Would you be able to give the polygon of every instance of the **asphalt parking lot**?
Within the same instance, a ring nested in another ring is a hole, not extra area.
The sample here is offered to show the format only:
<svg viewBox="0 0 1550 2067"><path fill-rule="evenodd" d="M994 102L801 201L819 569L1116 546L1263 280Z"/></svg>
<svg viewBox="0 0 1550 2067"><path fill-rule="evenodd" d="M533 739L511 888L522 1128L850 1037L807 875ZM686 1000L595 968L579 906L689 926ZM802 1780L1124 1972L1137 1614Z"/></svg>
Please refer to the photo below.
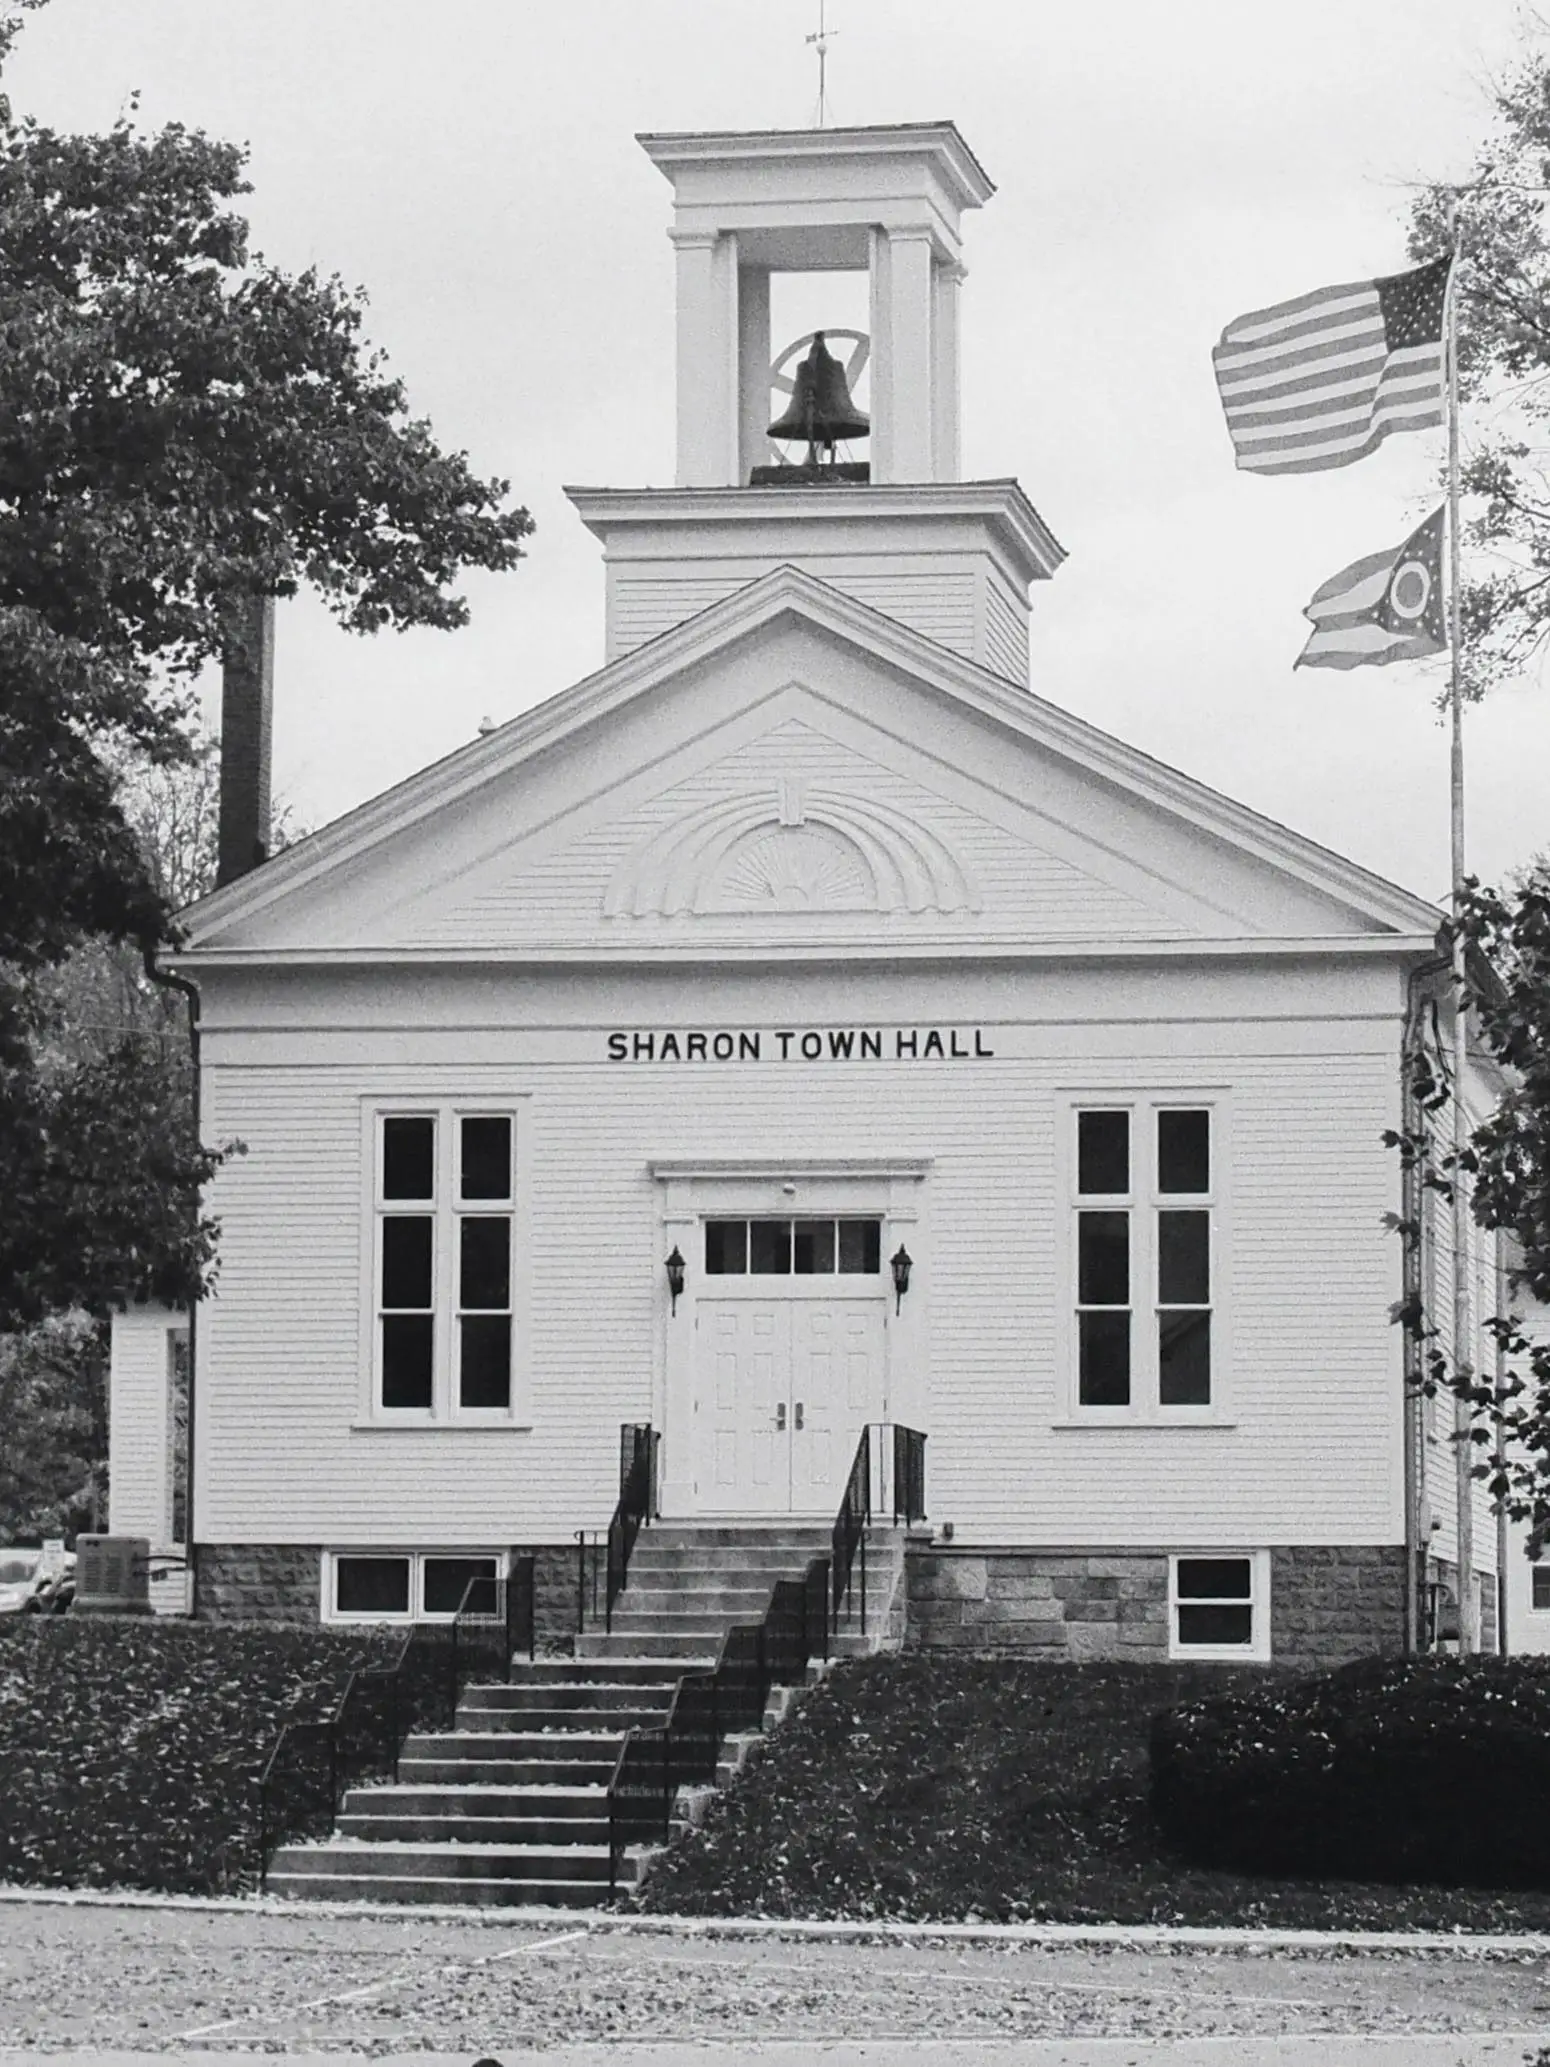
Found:
<svg viewBox="0 0 1550 2067"><path fill-rule="evenodd" d="M380 1913L337 1915L269 1908L122 1907L13 1900L0 1904L0 2061L13 2049L78 2057L266 2052L458 2059L543 2053L557 2062L763 2062L976 2067L978 2062L1241 2067L1344 2067L1370 2061L1420 2067L1521 2066L1550 2042L1550 1956L1540 1946L1484 1952L1469 1941L1421 1952L1224 1946L844 1941L621 1930L578 1920Z"/></svg>

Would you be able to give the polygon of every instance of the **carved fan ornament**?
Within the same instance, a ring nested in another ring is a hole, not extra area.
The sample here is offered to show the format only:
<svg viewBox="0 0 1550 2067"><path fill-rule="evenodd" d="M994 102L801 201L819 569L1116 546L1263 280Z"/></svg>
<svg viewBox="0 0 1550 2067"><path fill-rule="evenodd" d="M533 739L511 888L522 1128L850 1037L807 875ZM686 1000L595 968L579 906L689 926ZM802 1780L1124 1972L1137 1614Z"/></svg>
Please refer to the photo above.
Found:
<svg viewBox="0 0 1550 2067"><path fill-rule="evenodd" d="M812 825L795 828L776 825L744 837L732 850L696 909L865 910L877 908L877 888L856 849L833 833Z"/></svg>
<svg viewBox="0 0 1550 2067"><path fill-rule="evenodd" d="M625 859L610 885L603 903L605 917L676 917L682 915L817 912L953 912L978 909L978 900L960 863L937 834L891 807L784 775L774 789L707 805L655 833Z"/></svg>

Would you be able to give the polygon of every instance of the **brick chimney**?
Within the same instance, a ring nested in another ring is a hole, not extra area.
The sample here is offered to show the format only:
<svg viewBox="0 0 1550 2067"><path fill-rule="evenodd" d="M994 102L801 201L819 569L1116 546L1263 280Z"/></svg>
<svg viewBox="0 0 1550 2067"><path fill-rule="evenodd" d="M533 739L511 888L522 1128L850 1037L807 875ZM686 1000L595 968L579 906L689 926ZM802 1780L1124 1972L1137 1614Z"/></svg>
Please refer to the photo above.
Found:
<svg viewBox="0 0 1550 2067"><path fill-rule="evenodd" d="M236 598L228 608L226 641L222 665L221 746L217 883L219 887L247 873L267 858L271 826L271 765L274 597L253 594Z"/></svg>

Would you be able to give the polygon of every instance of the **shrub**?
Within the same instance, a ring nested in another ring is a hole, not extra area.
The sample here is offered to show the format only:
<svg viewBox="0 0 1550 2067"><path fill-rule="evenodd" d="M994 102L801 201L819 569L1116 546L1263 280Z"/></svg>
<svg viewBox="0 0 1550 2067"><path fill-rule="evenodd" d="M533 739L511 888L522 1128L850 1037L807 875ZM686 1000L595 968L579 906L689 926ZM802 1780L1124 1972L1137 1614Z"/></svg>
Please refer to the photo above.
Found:
<svg viewBox="0 0 1550 2067"><path fill-rule="evenodd" d="M380 1638L312 1629L70 1617L13 1617L0 1621L0 1880L35 1885L113 1886L200 1892L251 1885L257 1876L258 1778L284 1720L326 1713L355 1667L383 1649Z"/></svg>
<svg viewBox="0 0 1550 2067"><path fill-rule="evenodd" d="M1150 1799L1159 1830L1174 1849L1195 1864L1251 1872L1550 1890L1550 1859L1542 1838L1550 1813L1550 1659L1432 1659L1369 1659L1327 1675L1191 1704L1153 1718Z"/></svg>

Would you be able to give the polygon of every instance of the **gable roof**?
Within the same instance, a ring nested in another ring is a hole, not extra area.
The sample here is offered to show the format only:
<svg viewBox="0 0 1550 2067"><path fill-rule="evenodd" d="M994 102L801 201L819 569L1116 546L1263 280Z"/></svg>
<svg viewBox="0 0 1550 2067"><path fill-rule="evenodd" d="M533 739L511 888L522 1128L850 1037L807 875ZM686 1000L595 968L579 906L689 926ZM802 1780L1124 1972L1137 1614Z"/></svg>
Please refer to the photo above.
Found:
<svg viewBox="0 0 1550 2067"><path fill-rule="evenodd" d="M1442 915L1424 900L1165 764L797 568L784 565L346 814L259 868L210 894L182 914L187 945L169 960L218 960L233 934L282 899L305 899L307 888L360 869L385 844L470 801L490 785L628 707L685 671L782 622L806 624L837 638L1031 747L1171 817L1349 910L1364 933L1430 940Z"/></svg>

